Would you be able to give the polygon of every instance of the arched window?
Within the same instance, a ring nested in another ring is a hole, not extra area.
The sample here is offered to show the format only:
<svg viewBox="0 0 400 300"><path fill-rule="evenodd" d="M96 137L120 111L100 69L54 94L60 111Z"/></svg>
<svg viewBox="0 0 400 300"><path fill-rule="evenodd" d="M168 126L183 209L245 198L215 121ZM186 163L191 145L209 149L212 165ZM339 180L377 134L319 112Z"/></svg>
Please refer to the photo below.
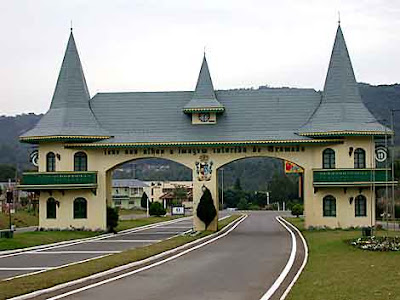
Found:
<svg viewBox="0 0 400 300"><path fill-rule="evenodd" d="M366 201L367 203L366 197L362 195L358 195L355 199L355 216L358 217L363 217L367 216L367 209Z"/></svg>
<svg viewBox="0 0 400 300"><path fill-rule="evenodd" d="M75 199L73 205L73 215L74 219L86 219L87 217L87 200L84 198L80 197Z"/></svg>
<svg viewBox="0 0 400 300"><path fill-rule="evenodd" d="M47 219L56 219L56 202L54 198L50 198L47 200L46 207L46 215Z"/></svg>
<svg viewBox="0 0 400 300"><path fill-rule="evenodd" d="M86 153L82 152L76 152L74 156L74 171L87 171L87 157Z"/></svg>
<svg viewBox="0 0 400 300"><path fill-rule="evenodd" d="M335 167L335 153L333 149L329 148L328 148L323 151L323 168L326 169L334 169Z"/></svg>
<svg viewBox="0 0 400 300"><path fill-rule="evenodd" d="M354 152L354 168L366 168L366 159L365 150L361 149L362 148L357 148Z"/></svg>
<svg viewBox="0 0 400 300"><path fill-rule="evenodd" d="M323 198L323 216L326 217L336 217L336 199L332 195L328 195Z"/></svg>
<svg viewBox="0 0 400 300"><path fill-rule="evenodd" d="M55 154L52 152L48 152L46 156L46 171L49 172L54 172L56 169Z"/></svg>

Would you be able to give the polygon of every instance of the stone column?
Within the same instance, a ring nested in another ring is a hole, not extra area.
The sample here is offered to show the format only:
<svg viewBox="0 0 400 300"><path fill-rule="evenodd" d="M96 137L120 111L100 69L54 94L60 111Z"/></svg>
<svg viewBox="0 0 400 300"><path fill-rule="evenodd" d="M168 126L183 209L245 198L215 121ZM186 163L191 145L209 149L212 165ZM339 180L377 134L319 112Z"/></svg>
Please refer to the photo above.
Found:
<svg viewBox="0 0 400 300"><path fill-rule="evenodd" d="M207 230L213 231L217 231L218 227L218 213L219 207L218 192L218 188L217 171L212 168L211 170L211 174L207 174L207 171L205 177L198 173L198 169L196 166L193 170L193 222L194 230L199 231L205 231L205 225L197 216L197 207L203 194L203 187L207 187L211 192L215 207L217 212L216 216L212 222L208 226ZM205 163L210 163L210 161L206 161Z"/></svg>

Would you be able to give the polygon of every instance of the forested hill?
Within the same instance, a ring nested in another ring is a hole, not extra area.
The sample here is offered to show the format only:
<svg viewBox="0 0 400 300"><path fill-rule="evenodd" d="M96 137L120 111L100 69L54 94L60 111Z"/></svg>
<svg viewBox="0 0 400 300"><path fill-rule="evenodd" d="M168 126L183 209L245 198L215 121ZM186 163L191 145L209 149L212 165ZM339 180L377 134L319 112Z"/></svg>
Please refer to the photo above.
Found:
<svg viewBox="0 0 400 300"><path fill-rule="evenodd" d="M24 132L32 128L38 122L42 115L28 114L22 114L14 117L4 116L0 116L0 164L18 164L21 170L30 167L28 162L30 145L19 143L18 136ZM377 119L381 120L385 119L390 121L390 109L400 109L400 84L374 86L360 82L359 86L362 98L369 110L374 114ZM400 133L400 111L395 116L395 130ZM400 145L400 137L396 142Z"/></svg>

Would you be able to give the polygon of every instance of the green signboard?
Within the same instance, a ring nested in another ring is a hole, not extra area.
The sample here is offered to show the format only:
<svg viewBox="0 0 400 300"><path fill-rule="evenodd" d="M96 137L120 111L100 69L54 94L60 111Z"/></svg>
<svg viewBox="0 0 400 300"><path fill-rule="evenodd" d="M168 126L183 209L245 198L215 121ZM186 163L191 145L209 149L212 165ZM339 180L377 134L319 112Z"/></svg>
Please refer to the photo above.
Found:
<svg viewBox="0 0 400 300"><path fill-rule="evenodd" d="M97 172L33 172L31 173L24 173L23 176L21 185L25 186L34 185L86 185L90 184L97 185Z"/></svg>
<svg viewBox="0 0 400 300"><path fill-rule="evenodd" d="M339 169L335 170L313 170L313 177L314 183L352 183L369 182L367 183L376 182L384 182L392 180L391 171L386 169Z"/></svg>

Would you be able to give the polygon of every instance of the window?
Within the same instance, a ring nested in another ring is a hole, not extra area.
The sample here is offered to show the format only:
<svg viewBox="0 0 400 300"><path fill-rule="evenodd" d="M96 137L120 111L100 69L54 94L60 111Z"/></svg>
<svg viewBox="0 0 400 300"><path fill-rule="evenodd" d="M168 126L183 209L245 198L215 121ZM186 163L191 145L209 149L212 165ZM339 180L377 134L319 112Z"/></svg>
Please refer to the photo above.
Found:
<svg viewBox="0 0 400 300"><path fill-rule="evenodd" d="M47 219L56 219L56 202L54 198L50 198L47 200L46 207L46 215Z"/></svg>
<svg viewBox="0 0 400 300"><path fill-rule="evenodd" d="M117 205L121 205L121 200L114 200L114 204Z"/></svg>
<svg viewBox="0 0 400 300"><path fill-rule="evenodd" d="M323 216L326 217L336 217L336 200L333 196L329 195L323 198Z"/></svg>
<svg viewBox="0 0 400 300"><path fill-rule="evenodd" d="M366 160L365 150L361 149L362 148L357 148L354 152L354 168L366 168L366 164L365 160Z"/></svg>
<svg viewBox="0 0 400 300"><path fill-rule="evenodd" d="M73 214L74 219L86 219L87 217L87 200L83 198L78 198L74 200L73 207Z"/></svg>
<svg viewBox="0 0 400 300"><path fill-rule="evenodd" d="M87 157L86 153L82 152L76 152L74 156L74 171L87 171Z"/></svg>
<svg viewBox="0 0 400 300"><path fill-rule="evenodd" d="M46 156L46 171L49 172L54 172L56 170L55 163L55 154L53 152L49 152Z"/></svg>
<svg viewBox="0 0 400 300"><path fill-rule="evenodd" d="M323 151L323 168L326 169L334 169L335 167L335 153L333 149L329 148Z"/></svg>
<svg viewBox="0 0 400 300"><path fill-rule="evenodd" d="M366 208L366 197L362 195L358 195L355 199L355 216L358 217L364 217L367 215Z"/></svg>

